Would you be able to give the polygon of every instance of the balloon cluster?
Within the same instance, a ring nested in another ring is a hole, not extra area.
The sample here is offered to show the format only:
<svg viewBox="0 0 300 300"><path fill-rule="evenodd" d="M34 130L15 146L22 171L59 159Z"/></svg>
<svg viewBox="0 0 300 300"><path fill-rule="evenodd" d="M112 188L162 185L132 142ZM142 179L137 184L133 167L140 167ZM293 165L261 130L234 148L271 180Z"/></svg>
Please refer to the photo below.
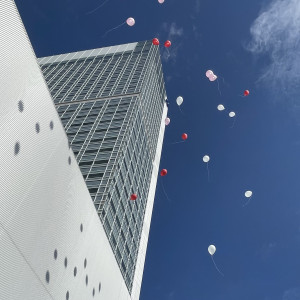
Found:
<svg viewBox="0 0 300 300"><path fill-rule="evenodd" d="M212 70L207 70L206 72L206 76L210 81L214 81L218 78L217 75L214 74Z"/></svg>
<svg viewBox="0 0 300 300"><path fill-rule="evenodd" d="M160 43L158 39L159 38L153 38L152 40L152 44L156 46L160 45ZM164 45L167 49L168 48L171 46L171 41L167 40L168 41L165 41Z"/></svg>

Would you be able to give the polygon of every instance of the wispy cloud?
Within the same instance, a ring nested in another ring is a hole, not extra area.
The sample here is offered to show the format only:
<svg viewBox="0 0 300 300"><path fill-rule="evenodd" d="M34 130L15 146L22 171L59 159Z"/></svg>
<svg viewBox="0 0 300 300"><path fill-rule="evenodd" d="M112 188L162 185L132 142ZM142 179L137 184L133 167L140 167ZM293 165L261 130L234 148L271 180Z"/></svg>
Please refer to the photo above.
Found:
<svg viewBox="0 0 300 300"><path fill-rule="evenodd" d="M175 22L169 23L164 23L162 24L162 28L168 35L167 34L167 39L171 41L172 45L170 48L165 48L162 54L162 59L165 61L171 60L175 61L178 53L179 48L181 47L181 43L179 38L182 37L183 33L183 28L178 26Z"/></svg>
<svg viewBox="0 0 300 300"><path fill-rule="evenodd" d="M175 294L175 290L174 290L168 293L168 299L174 299Z"/></svg>
<svg viewBox="0 0 300 300"><path fill-rule="evenodd" d="M273 252L277 246L277 243L275 242L268 242L264 243L258 252L259 257L264 261L269 259Z"/></svg>
<svg viewBox="0 0 300 300"><path fill-rule="evenodd" d="M299 300L300 298L300 287L296 287L298 288L293 288L286 290L283 294L282 300Z"/></svg>
<svg viewBox="0 0 300 300"><path fill-rule="evenodd" d="M195 13L198 14L200 13L201 7L201 0L196 0L195 3Z"/></svg>
<svg viewBox="0 0 300 300"><path fill-rule="evenodd" d="M270 4L263 9L257 18L253 23L250 29L252 39L247 48L255 54L262 55L263 62L266 66L259 80L269 84L271 88L275 91L279 90L287 95L291 95L295 94L299 91L300 69L300 61L299 57L300 51L300 5L299 0L273 0Z"/></svg>

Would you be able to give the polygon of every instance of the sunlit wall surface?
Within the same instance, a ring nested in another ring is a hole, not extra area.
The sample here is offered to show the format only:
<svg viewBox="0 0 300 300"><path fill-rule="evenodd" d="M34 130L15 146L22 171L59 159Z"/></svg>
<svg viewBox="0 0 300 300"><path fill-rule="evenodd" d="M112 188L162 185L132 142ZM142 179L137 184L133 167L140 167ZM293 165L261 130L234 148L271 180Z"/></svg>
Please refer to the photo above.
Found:
<svg viewBox="0 0 300 300"><path fill-rule="evenodd" d="M153 172L157 173L153 166L159 162L164 126L163 120L166 115L165 97L166 97L158 47L152 45L151 41L141 42L48 57L39 59L40 65L68 136L70 143L88 187L127 286L131 293L135 278L141 282L142 271L135 274L137 264L143 265L144 256L138 264L139 251L147 205L150 201L148 215L152 210L154 192L150 189L151 183L155 187L157 178L152 176ZM130 196L134 192L139 198L134 202L130 201Z"/></svg>

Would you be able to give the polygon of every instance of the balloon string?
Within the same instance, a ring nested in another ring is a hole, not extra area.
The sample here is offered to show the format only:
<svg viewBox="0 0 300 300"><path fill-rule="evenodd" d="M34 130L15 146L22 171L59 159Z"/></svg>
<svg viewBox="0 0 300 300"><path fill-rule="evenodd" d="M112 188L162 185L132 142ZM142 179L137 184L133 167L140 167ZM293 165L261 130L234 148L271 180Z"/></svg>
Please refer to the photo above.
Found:
<svg viewBox="0 0 300 300"><path fill-rule="evenodd" d="M248 200L243 206L244 207L248 205L252 197L252 195Z"/></svg>
<svg viewBox="0 0 300 300"><path fill-rule="evenodd" d="M224 277L224 274L220 271L215 262L213 258L213 255L211 255L211 258L217 271Z"/></svg>
<svg viewBox="0 0 300 300"><path fill-rule="evenodd" d="M185 115L181 109L179 105L178 107L182 115Z"/></svg>
<svg viewBox="0 0 300 300"><path fill-rule="evenodd" d="M223 77L219 75L217 76L221 78L222 78L223 82L223 84L225 84L225 80L224 77Z"/></svg>
<svg viewBox="0 0 300 300"><path fill-rule="evenodd" d="M121 24L105 32L105 34L101 37L104 37L110 32L120 27L126 23L126 21Z"/></svg>
<svg viewBox="0 0 300 300"><path fill-rule="evenodd" d="M185 141L177 141L179 142L170 143L173 144L183 143Z"/></svg>
<svg viewBox="0 0 300 300"><path fill-rule="evenodd" d="M86 15L91 14L96 11L108 2L110 0L107 0L93 10L86 13Z"/></svg>
<svg viewBox="0 0 300 300"><path fill-rule="evenodd" d="M208 161L207 164L207 169L208 181L208 183L210 179L209 172Z"/></svg>
<svg viewBox="0 0 300 300"><path fill-rule="evenodd" d="M161 182L162 189L167 199L170 203L172 202L168 196L165 190L162 179Z"/></svg>
<svg viewBox="0 0 300 300"><path fill-rule="evenodd" d="M234 119L232 126L229 128L233 128L235 124L236 118L235 116Z"/></svg>
<svg viewBox="0 0 300 300"><path fill-rule="evenodd" d="M219 82L217 78L217 84L218 90L220 94L221 97L222 95L220 89Z"/></svg>
<svg viewBox="0 0 300 300"><path fill-rule="evenodd" d="M167 58L168 60L170 56L171 56L168 48L166 48L168 54Z"/></svg>

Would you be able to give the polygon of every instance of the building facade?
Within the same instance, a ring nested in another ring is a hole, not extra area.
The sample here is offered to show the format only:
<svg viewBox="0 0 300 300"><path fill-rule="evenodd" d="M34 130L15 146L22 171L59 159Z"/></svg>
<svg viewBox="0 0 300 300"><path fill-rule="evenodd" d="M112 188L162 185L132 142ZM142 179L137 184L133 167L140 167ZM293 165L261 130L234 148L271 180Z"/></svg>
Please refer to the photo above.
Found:
<svg viewBox="0 0 300 300"><path fill-rule="evenodd" d="M158 46L152 45L151 41L141 42L41 58L38 61L54 101L55 105L68 137L69 142L86 183L127 287L133 299L138 299L140 290L152 211L164 130L164 121L167 111L165 101L166 95ZM137 201L130 201L131 194L137 194Z"/></svg>
<svg viewBox="0 0 300 300"><path fill-rule="evenodd" d="M13 300L93 300L97 299L126 300L138 299L138 282L134 279L131 295L129 292L92 199L73 152L68 145L68 139L36 58L20 16L13 0L0 1L0 111L0 244L0 299ZM147 233L143 225L141 242ZM157 176L155 166L151 176ZM139 251L137 262L138 264L141 251ZM145 221L148 218L146 207Z"/></svg>

